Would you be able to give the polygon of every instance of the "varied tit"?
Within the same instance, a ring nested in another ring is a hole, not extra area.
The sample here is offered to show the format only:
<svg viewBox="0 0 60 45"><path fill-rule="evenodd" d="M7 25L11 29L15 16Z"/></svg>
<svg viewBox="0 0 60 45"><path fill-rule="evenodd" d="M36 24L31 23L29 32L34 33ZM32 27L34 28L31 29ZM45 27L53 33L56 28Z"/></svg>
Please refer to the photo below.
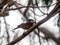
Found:
<svg viewBox="0 0 60 45"><path fill-rule="evenodd" d="M34 20L30 19L25 23L23 23L19 25L15 28L14 29L14 30L20 28L26 29L27 30L32 27L35 23Z"/></svg>

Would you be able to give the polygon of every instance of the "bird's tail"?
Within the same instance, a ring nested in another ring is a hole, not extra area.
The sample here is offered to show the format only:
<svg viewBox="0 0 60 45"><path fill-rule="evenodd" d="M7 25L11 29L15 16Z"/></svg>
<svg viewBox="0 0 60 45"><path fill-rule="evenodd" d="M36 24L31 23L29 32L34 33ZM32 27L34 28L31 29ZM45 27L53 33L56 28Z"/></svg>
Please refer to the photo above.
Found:
<svg viewBox="0 0 60 45"><path fill-rule="evenodd" d="M19 29L17 27L12 30L14 30Z"/></svg>
<svg viewBox="0 0 60 45"><path fill-rule="evenodd" d="M19 25L19 26L13 29L14 30L15 30L22 27L22 26Z"/></svg>
<svg viewBox="0 0 60 45"><path fill-rule="evenodd" d="M21 25L23 24L19 25L15 28L12 30L15 30L19 28L22 28L23 25Z"/></svg>

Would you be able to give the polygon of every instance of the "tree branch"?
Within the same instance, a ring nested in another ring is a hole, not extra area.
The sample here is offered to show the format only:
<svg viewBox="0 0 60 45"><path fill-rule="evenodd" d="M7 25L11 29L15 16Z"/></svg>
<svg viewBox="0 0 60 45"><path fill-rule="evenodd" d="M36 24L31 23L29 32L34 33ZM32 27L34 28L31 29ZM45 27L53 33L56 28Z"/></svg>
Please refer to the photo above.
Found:
<svg viewBox="0 0 60 45"><path fill-rule="evenodd" d="M58 12L60 11L60 9L56 10L58 9L53 9L46 18L45 18L37 23L29 29L27 30L29 31L27 31L21 35L21 36L16 39L12 41L8 44L6 45L12 45L16 43L21 40L31 32L40 25L47 21L52 17ZM54 40L57 44L60 44L59 40L58 42L57 40L52 33L46 30L39 30L45 33L47 35L49 35L47 36ZM55 6L55 8L56 8L56 7ZM48 34L48 32L49 32L49 33Z"/></svg>

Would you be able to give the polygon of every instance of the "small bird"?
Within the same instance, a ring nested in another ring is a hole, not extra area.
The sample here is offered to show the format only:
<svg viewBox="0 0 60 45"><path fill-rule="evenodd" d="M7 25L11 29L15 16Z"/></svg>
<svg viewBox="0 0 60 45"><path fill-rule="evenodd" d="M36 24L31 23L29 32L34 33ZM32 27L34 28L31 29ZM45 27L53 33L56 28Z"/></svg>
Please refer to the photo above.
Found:
<svg viewBox="0 0 60 45"><path fill-rule="evenodd" d="M19 28L23 28L23 29L27 30L35 24L34 20L30 19L25 23L23 23L19 25L15 28L14 29L14 30Z"/></svg>

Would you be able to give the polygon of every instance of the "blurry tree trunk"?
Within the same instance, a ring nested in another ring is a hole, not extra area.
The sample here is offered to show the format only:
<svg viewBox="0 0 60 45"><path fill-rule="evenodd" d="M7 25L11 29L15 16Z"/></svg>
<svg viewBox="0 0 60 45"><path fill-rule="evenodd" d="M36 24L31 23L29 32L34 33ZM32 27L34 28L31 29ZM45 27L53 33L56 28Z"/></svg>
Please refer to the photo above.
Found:
<svg viewBox="0 0 60 45"><path fill-rule="evenodd" d="M0 18L0 33L1 31L1 16Z"/></svg>
<svg viewBox="0 0 60 45"><path fill-rule="evenodd" d="M59 28L59 37L60 35L60 11L59 14L58 24L57 24Z"/></svg>
<svg viewBox="0 0 60 45"><path fill-rule="evenodd" d="M7 43L9 43L9 37L10 39L9 34L6 21L5 18L6 17L2 17L4 18L5 28L7 36Z"/></svg>

